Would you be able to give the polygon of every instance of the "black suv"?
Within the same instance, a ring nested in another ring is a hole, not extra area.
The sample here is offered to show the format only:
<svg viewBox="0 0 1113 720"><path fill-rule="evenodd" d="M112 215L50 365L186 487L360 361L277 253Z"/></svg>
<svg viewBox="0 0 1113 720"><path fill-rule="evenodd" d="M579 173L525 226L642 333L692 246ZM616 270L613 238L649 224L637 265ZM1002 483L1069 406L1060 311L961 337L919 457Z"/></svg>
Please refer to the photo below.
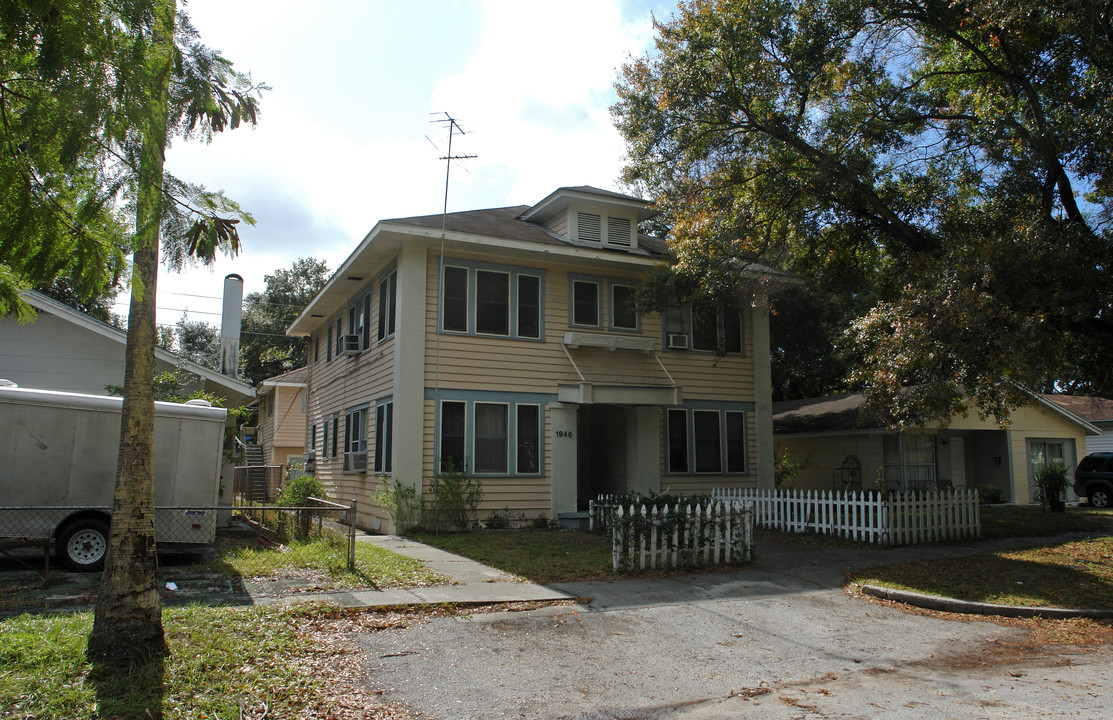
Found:
<svg viewBox="0 0 1113 720"><path fill-rule="evenodd" d="M1086 497L1092 507L1109 508L1113 499L1113 452L1099 452L1085 456L1078 465L1074 475L1075 481L1073 488L1075 493L1080 497Z"/></svg>

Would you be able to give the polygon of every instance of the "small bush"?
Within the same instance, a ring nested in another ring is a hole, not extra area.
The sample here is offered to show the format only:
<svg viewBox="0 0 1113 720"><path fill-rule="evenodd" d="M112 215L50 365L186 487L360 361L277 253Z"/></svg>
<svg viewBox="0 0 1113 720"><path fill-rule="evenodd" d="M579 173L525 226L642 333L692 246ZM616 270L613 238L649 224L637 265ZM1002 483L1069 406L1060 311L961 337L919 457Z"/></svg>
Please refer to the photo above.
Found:
<svg viewBox="0 0 1113 720"><path fill-rule="evenodd" d="M286 507L308 507L312 505L310 498L325 498L326 491L321 481L312 475L304 475L285 484L282 489L277 499L277 504ZM312 518L309 512L298 511L295 529L295 539L304 540L308 537Z"/></svg>
<svg viewBox="0 0 1113 720"><path fill-rule="evenodd" d="M404 532L420 526L425 509L424 499L414 486L403 483L394 482L388 477L381 477L378 488L372 497L373 501L390 514L396 532Z"/></svg>
<svg viewBox="0 0 1113 720"><path fill-rule="evenodd" d="M488 517L484 524L487 529L494 530L501 530L509 528L511 520L510 516L510 512L508 508L503 508L501 511L497 510L493 510Z"/></svg>
<svg viewBox="0 0 1113 720"><path fill-rule="evenodd" d="M982 485L977 488L981 503L986 504L998 504L1002 502L1003 498L1003 491L997 487L989 485Z"/></svg>
<svg viewBox="0 0 1113 720"><path fill-rule="evenodd" d="M478 506L482 501L484 494L481 483L476 479L467 475L465 469L458 469L446 462L447 466L439 477L435 477L432 484L434 491L434 511L437 515L438 525L442 520L451 528L464 531L478 526Z"/></svg>
<svg viewBox="0 0 1113 720"><path fill-rule="evenodd" d="M309 497L323 498L327 493L321 481L312 475L304 475L286 483L283 487L277 499L277 504L286 507L309 507Z"/></svg>
<svg viewBox="0 0 1113 720"><path fill-rule="evenodd" d="M557 524L556 520L551 520L546 514L542 513L530 520L530 528L541 530L556 528Z"/></svg>

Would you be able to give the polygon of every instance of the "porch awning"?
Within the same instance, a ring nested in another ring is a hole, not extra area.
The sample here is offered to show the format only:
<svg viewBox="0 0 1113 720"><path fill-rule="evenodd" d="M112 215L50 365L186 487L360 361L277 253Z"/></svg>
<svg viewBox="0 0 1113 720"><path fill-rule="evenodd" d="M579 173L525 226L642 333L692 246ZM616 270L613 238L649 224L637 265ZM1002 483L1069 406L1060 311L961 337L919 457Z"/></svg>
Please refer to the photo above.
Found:
<svg viewBox="0 0 1113 720"><path fill-rule="evenodd" d="M652 386L595 384L587 382L579 383L563 383L558 386L558 400L563 403L588 404L671 406L681 405L682 395L680 386Z"/></svg>
<svg viewBox="0 0 1113 720"><path fill-rule="evenodd" d="M673 406L681 404L681 391L655 351L654 340L646 337L608 333L569 332L564 335L562 346L569 361L579 379L579 383L562 383L558 385L558 399L562 402L578 404Z"/></svg>

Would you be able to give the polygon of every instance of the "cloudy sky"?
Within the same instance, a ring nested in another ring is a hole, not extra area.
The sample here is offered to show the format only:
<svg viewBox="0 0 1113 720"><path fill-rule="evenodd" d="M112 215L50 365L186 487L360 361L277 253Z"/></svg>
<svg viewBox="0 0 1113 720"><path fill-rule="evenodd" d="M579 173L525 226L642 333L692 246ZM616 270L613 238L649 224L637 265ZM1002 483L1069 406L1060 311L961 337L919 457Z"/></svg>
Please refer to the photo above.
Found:
<svg viewBox="0 0 1113 720"><path fill-rule="evenodd" d="M189 0L186 7L204 42L273 89L264 94L259 127L218 135L211 144L178 141L168 155L168 169L182 179L224 191L254 215L257 225L241 228L242 252L236 259L220 259L214 268L159 275L158 323L172 324L188 309L189 318L218 325L223 276L235 272L245 279L245 294L264 289L263 275L303 257L322 257L334 270L379 219L438 213L443 208L447 128L436 121L451 113L466 133L454 139L452 154L478 157L453 164L448 211L535 203L559 186L587 184L617 190L624 147L608 116L618 70L629 57L642 55L652 47L652 15L663 21L672 15L676 0L410 0ZM126 317L126 296L116 310Z"/></svg>

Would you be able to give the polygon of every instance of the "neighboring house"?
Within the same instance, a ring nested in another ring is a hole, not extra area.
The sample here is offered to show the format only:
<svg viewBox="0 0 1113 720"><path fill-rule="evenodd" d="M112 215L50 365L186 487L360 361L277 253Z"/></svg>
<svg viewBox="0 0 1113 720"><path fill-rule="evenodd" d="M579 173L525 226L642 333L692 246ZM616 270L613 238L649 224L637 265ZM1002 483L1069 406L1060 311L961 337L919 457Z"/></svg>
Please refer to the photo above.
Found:
<svg viewBox="0 0 1113 720"><path fill-rule="evenodd" d="M308 367L304 367L261 381L259 388L257 432L265 463L272 465L288 465L292 456L299 461L305 450Z"/></svg>
<svg viewBox="0 0 1113 720"><path fill-rule="evenodd" d="M1101 451L1113 452L1113 400L1095 397L1049 394L1044 397L1077 416L1091 423L1102 431L1101 435L1086 437L1084 448L1080 449L1079 456Z"/></svg>
<svg viewBox="0 0 1113 720"><path fill-rule="evenodd" d="M596 494L628 491L706 492L717 486L772 485L768 313L765 297L741 297L736 304L704 311L675 306L662 315L637 310L634 291L643 278L667 259L665 242L639 233L638 224L650 214L645 200L588 187L560 188L538 204L379 221L287 332L309 338L308 447L316 452L316 471L336 496L361 502L360 525L389 529L389 514L368 502L382 476L420 488L431 498L433 478L451 463L482 480L485 496L479 517L506 508L514 516L577 519ZM755 267L767 281L796 282L795 276Z"/></svg>
<svg viewBox="0 0 1113 720"><path fill-rule="evenodd" d="M875 415L866 412L862 394L846 394L824 398L774 403L773 424L777 457L787 451L793 459L807 463L795 478L793 486L805 489L869 489L884 485L887 489L926 490L942 487L970 487L993 486L1002 490L1004 502L1027 504L1033 502L1033 473L1048 462L1061 461L1072 468L1084 454L1087 438L1102 432L1094 425L1042 396L1033 395L1032 404L1013 410L1007 428L979 418L973 410L964 417L956 414L945 429L933 424L890 433Z"/></svg>
<svg viewBox="0 0 1113 720"><path fill-rule="evenodd" d="M34 291L25 291L20 296L37 311L35 321L21 324L13 315L0 319L0 378L11 380L22 387L75 392L108 396L107 385L122 386L124 382L126 332ZM246 405L255 398L255 390L251 385L183 359L171 352L156 348L156 373L184 369L197 378L182 389L186 392L205 390L224 399L227 407Z"/></svg>

